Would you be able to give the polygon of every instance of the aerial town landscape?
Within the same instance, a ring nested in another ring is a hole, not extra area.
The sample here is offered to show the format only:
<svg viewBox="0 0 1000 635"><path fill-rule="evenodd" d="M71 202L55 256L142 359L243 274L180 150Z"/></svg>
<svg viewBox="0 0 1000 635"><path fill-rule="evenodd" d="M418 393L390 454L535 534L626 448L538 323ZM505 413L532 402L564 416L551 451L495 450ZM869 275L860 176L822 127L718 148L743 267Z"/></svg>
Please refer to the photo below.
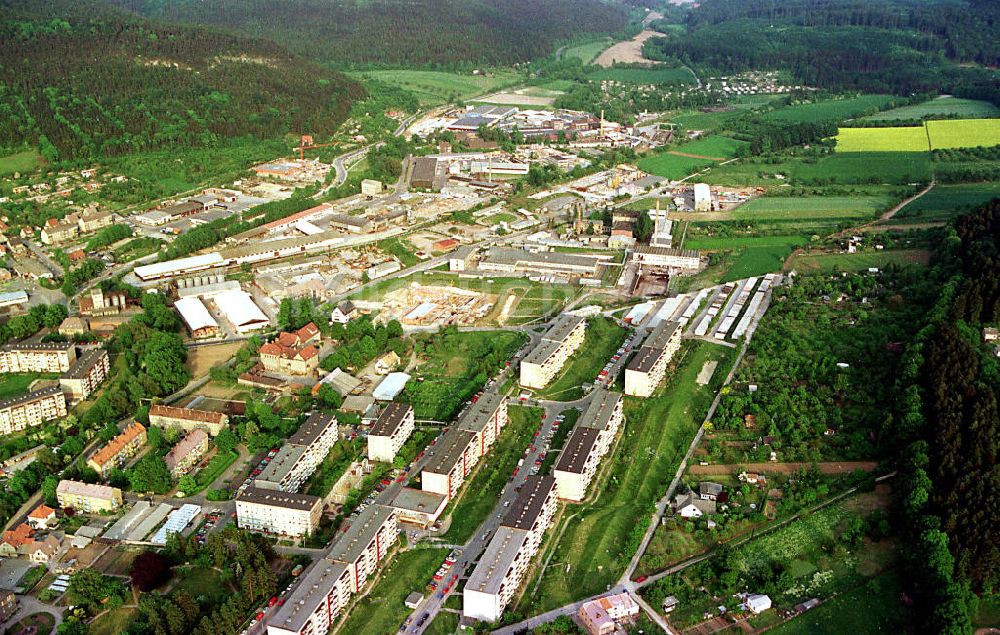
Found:
<svg viewBox="0 0 1000 635"><path fill-rule="evenodd" d="M0 0L0 567L0 634L19 635L619 634L1000 633L1000 116L1000 6L989 0L419 0L240 2L232 0Z"/></svg>

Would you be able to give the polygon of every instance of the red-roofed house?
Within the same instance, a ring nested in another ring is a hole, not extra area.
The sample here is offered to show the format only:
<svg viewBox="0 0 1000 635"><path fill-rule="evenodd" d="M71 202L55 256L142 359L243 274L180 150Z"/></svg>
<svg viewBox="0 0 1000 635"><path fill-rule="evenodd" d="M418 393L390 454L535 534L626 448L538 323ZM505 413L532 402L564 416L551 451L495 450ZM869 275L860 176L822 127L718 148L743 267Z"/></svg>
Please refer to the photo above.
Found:
<svg viewBox="0 0 1000 635"><path fill-rule="evenodd" d="M51 525L55 523L56 517L56 511L43 503L29 513L27 518L27 522L33 529L40 530L48 529Z"/></svg>
<svg viewBox="0 0 1000 635"><path fill-rule="evenodd" d="M11 557L21 553L23 548L30 547L34 540L34 530L26 523L22 523L11 530L5 531L0 542L0 556L7 557Z"/></svg>
<svg viewBox="0 0 1000 635"><path fill-rule="evenodd" d="M294 332L283 332L279 334L275 341L262 345L259 351L261 363L267 371L298 375L308 375L314 373L318 367L319 361L319 349L312 343L318 343L321 338L320 330L311 322Z"/></svg>

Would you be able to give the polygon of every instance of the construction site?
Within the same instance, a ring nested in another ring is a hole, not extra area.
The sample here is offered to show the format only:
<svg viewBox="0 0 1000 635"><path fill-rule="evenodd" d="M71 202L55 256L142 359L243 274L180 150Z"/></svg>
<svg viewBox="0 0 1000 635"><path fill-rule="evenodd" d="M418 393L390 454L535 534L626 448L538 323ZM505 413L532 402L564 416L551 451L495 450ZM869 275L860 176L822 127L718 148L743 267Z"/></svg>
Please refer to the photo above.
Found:
<svg viewBox="0 0 1000 635"><path fill-rule="evenodd" d="M427 286L414 282L407 286L388 293L382 301L380 317L386 321L396 319L406 328L423 328L453 325L467 326L479 323L491 312L499 297L495 295L448 286Z"/></svg>

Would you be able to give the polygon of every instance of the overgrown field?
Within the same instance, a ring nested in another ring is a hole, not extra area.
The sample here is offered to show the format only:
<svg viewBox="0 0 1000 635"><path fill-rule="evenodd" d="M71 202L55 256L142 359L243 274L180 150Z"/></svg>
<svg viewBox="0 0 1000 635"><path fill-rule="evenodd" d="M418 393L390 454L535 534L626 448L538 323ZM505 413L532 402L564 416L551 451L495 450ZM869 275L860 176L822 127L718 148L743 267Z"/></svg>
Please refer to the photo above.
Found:
<svg viewBox="0 0 1000 635"><path fill-rule="evenodd" d="M358 73L363 77L370 77L390 85L400 87L414 93L423 105L431 106L438 105L454 100L465 99L492 91L515 83L520 76L510 71L490 71L486 74L480 75L463 74L441 71L415 70L374 70Z"/></svg>
<svg viewBox="0 0 1000 635"><path fill-rule="evenodd" d="M887 121L920 119L933 116L957 116L965 118L983 118L1000 117L1000 108L986 101L956 98L952 96L941 96L925 102L903 106L878 113L864 118L867 121Z"/></svg>
<svg viewBox="0 0 1000 635"><path fill-rule="evenodd" d="M800 273L809 273L843 271L858 272L867 270L871 268L883 268L889 264L927 264L929 257L928 252L920 250L885 250L881 251L869 251L850 254L845 253L827 254L796 254L786 262L785 269L794 270Z"/></svg>
<svg viewBox="0 0 1000 635"><path fill-rule="evenodd" d="M882 109L893 102L894 97L887 95L858 95L860 96L818 101L819 102L792 105L774 110L763 115L765 119L777 121L798 122L812 122L836 120L838 121L865 114L870 114Z"/></svg>
<svg viewBox="0 0 1000 635"><path fill-rule="evenodd" d="M947 220L968 211L996 197L1000 197L1000 183L981 183L977 184L938 185L922 197L909 203L893 216L892 222L916 223Z"/></svg>
<svg viewBox="0 0 1000 635"><path fill-rule="evenodd" d="M42 158L36 149L28 149L4 156L0 156L0 177L10 175L17 173L24 175L34 171L42 164Z"/></svg>
<svg viewBox="0 0 1000 635"><path fill-rule="evenodd" d="M592 62L606 49L613 43L611 39L607 38L602 39L569 47L564 50L562 55L563 59L575 58L580 60L586 65Z"/></svg>
<svg viewBox="0 0 1000 635"><path fill-rule="evenodd" d="M703 181L712 184L740 186L777 186L786 183L794 185L823 185L886 184L902 185L914 182L928 182L931 178L931 161L929 152L838 152L820 157L787 157L782 159L764 158L745 159L716 167L701 177Z"/></svg>
<svg viewBox="0 0 1000 635"><path fill-rule="evenodd" d="M754 199L736 209L732 213L733 219L746 221L767 220L820 219L860 219L871 218L891 206L896 200L888 196L814 196L810 197L762 197Z"/></svg>
<svg viewBox="0 0 1000 635"><path fill-rule="evenodd" d="M687 239L684 244L684 248L695 249L712 252L723 252L726 266L725 272L717 279L721 283L780 271L786 259L794 249L809 243L809 237L802 235L778 235L772 236L723 237L695 237Z"/></svg>

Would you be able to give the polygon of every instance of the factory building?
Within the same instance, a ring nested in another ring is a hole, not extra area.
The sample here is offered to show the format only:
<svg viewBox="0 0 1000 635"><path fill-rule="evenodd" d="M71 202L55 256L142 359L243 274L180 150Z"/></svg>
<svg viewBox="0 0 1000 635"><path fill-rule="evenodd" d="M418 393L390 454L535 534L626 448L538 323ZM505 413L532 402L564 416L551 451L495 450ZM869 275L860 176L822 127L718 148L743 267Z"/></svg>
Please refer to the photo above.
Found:
<svg viewBox="0 0 1000 635"><path fill-rule="evenodd" d="M626 366L624 391L626 395L645 397L650 396L663 379L669 361L680 348L683 329L679 322L665 319L656 326Z"/></svg>
<svg viewBox="0 0 1000 635"><path fill-rule="evenodd" d="M638 246L632 255L632 262L640 266L655 269L665 269L698 270L702 266L699 251L647 246Z"/></svg>
<svg viewBox="0 0 1000 635"><path fill-rule="evenodd" d="M391 463L413 431L415 423L414 410L410 405L391 401L383 410L369 431L368 440L368 460L386 462Z"/></svg>
<svg viewBox="0 0 1000 635"><path fill-rule="evenodd" d="M219 325L199 297L190 296L177 300L174 306L180 315L192 337L197 338L216 337L219 333Z"/></svg>
<svg viewBox="0 0 1000 635"><path fill-rule="evenodd" d="M581 346L585 337L586 321L583 317L568 315L560 315L553 326L543 337L541 341L522 361L520 367L520 384L525 387L539 389L545 387L555 376L563 366L568 358Z"/></svg>
<svg viewBox="0 0 1000 635"><path fill-rule="evenodd" d="M524 250L494 247L489 250L486 257L482 258L479 265L481 271L538 275L580 276L593 277L597 276L602 259L590 256L553 252L532 253Z"/></svg>
<svg viewBox="0 0 1000 635"><path fill-rule="evenodd" d="M572 501L581 501L585 497L588 486L596 472L603 457L608 451L623 420L623 399L620 393L597 389L591 402L565 444L554 467L553 474L555 478L559 498Z"/></svg>

